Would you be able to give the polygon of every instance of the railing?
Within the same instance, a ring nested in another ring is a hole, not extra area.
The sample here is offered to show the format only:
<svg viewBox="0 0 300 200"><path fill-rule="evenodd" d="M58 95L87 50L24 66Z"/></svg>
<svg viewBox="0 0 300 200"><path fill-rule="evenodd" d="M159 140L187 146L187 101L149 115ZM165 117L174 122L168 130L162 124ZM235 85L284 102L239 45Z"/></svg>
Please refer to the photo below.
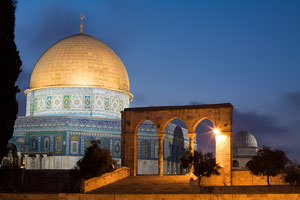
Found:
<svg viewBox="0 0 300 200"><path fill-rule="evenodd" d="M85 180L83 183L83 189L84 193L97 189L112 183L127 177L130 176L130 168L126 167L121 167L112 172L103 174L99 177L95 177L90 179Z"/></svg>

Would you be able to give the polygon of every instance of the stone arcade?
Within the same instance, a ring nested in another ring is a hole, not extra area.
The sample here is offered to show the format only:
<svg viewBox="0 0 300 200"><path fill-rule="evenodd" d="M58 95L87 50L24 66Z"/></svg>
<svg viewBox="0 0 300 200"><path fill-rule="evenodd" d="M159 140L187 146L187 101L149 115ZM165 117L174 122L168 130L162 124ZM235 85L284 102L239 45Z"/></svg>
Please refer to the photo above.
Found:
<svg viewBox="0 0 300 200"><path fill-rule="evenodd" d="M149 120L153 122L157 128L157 136L159 140L159 160L158 167L159 175L163 176L163 144L166 126L174 119L179 118L186 124L188 132L190 153L193 154L194 150L194 139L196 135L195 131L198 124L205 119L210 119L213 123L215 128L219 128L220 133L216 135L216 161L224 170L224 185L232 185L231 176L232 152L232 114L233 106L230 104L216 104L214 105L177 106L134 108L127 108L122 113L122 133L121 137L122 145L122 165L130 168L130 174L134 177L137 173L137 139L138 141L137 133L139 125L146 120Z"/></svg>

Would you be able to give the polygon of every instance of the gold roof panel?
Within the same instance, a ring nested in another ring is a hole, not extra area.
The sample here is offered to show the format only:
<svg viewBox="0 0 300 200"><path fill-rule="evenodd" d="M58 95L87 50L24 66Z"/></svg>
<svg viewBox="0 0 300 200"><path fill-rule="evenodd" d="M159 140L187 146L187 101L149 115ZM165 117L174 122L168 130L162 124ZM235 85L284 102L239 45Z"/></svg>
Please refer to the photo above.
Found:
<svg viewBox="0 0 300 200"><path fill-rule="evenodd" d="M42 89L42 88L65 87L83 87L102 88L127 93L128 93L132 99L132 94L129 93L129 81L127 72L121 60L112 49L102 42L95 38L85 34L79 34L65 38L49 48L40 58L36 64L31 75L30 86L30 90Z"/></svg>

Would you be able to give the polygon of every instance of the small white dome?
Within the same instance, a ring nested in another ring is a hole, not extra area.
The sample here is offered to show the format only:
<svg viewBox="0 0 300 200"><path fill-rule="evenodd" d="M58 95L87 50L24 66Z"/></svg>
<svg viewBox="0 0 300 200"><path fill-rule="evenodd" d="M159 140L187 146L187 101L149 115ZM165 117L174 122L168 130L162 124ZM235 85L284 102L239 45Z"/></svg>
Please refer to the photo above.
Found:
<svg viewBox="0 0 300 200"><path fill-rule="evenodd" d="M246 131L241 131L237 133L233 136L233 147L236 148L247 148L252 147L256 148L258 147L256 138L250 133Z"/></svg>

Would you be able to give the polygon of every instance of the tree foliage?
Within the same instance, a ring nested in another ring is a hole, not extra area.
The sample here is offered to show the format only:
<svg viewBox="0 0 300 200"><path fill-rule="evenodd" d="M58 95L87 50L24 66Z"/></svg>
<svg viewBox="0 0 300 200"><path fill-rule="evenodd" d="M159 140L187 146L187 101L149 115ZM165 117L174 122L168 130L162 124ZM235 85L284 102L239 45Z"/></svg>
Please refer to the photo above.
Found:
<svg viewBox="0 0 300 200"><path fill-rule="evenodd" d="M0 3L0 63L2 87L1 88L1 94L3 98L1 98L1 116L0 120L1 126L0 154L0 162L6 154L8 141L12 138L13 133L14 125L18 111L18 104L16 99L16 95L19 91L19 87L15 85L20 72L21 62L14 39L15 16L16 0L1 0Z"/></svg>
<svg viewBox="0 0 300 200"><path fill-rule="evenodd" d="M296 163L292 163L288 166L287 166L285 170L284 181L289 184L292 185L300 186L300 165L294 164Z"/></svg>
<svg viewBox="0 0 300 200"><path fill-rule="evenodd" d="M100 141L93 141L91 146L86 149L84 157L79 160L76 165L75 169L77 170L79 177L86 179L102 175L104 173L110 172L113 171L115 164L116 166L116 161L112 158L109 150L99 148Z"/></svg>
<svg viewBox="0 0 300 200"><path fill-rule="evenodd" d="M220 175L219 171L218 171L221 167L217 164L215 158L213 158L213 154L209 152L204 154L200 151L199 152L196 151L195 150L194 155L182 156L181 161L183 169L184 168L190 167L193 166L194 168L194 175L197 176L198 180L198 185L200 189L201 192L203 192L203 189L201 185L201 181L202 177L210 177L213 175Z"/></svg>
<svg viewBox="0 0 300 200"><path fill-rule="evenodd" d="M284 171L285 167L289 162L289 160L286 156L285 152L284 152L280 150L273 150L269 147L264 146L263 148L258 150L257 155L253 156L251 161L250 159L250 162L249 160L248 167L252 174L257 175L267 176L267 184L270 185L269 177L271 176L275 176Z"/></svg>

